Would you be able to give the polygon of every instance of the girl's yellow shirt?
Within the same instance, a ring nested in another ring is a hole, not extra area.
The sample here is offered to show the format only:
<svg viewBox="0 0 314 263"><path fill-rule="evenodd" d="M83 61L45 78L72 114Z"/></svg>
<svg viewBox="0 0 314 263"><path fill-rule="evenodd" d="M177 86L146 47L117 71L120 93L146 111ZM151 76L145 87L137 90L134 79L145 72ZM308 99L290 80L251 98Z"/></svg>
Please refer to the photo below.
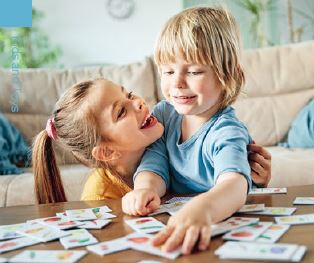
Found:
<svg viewBox="0 0 314 263"><path fill-rule="evenodd" d="M114 176L110 171L105 169L100 168L94 170L90 176L85 184L81 197L81 201L95 200L114 199L118 199L123 197L127 193L132 190L127 184L120 179Z"/></svg>

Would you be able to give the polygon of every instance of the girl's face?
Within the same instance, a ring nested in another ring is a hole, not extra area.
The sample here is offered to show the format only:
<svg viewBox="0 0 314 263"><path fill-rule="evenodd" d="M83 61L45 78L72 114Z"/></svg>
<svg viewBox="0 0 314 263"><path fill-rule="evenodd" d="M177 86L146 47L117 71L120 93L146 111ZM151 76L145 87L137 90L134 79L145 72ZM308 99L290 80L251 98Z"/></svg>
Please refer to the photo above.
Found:
<svg viewBox="0 0 314 263"><path fill-rule="evenodd" d="M135 151L142 150L161 137L164 129L155 117L151 116L150 112L143 99L129 92L123 87L106 80L99 80L94 90L91 95L97 116L100 122L101 132L105 138L109 138L111 145L121 152L126 151Z"/></svg>
<svg viewBox="0 0 314 263"><path fill-rule="evenodd" d="M161 88L164 96L175 108L179 114L188 115L195 115L206 118L211 113L211 109L219 102L221 91L220 83L216 75L211 66L208 65L192 64L187 63L183 58L178 57L175 64L164 64L160 66L161 80Z"/></svg>

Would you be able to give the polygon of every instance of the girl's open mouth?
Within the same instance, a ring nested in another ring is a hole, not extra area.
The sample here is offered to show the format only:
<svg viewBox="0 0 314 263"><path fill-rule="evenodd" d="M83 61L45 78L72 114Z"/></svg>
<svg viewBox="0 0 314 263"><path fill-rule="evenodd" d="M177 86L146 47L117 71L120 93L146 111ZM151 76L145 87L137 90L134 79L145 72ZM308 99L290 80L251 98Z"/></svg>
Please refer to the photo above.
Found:
<svg viewBox="0 0 314 263"><path fill-rule="evenodd" d="M157 118L152 115L150 115L144 122L141 127L141 129L146 129L152 127L158 122Z"/></svg>

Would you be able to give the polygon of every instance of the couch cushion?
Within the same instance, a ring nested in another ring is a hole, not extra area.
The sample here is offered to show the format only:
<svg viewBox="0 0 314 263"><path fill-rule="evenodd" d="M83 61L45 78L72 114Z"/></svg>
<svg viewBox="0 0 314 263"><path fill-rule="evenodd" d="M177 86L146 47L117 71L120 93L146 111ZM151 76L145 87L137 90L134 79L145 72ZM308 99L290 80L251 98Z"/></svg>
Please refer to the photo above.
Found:
<svg viewBox="0 0 314 263"><path fill-rule="evenodd" d="M17 176L10 176L11 180L4 178L9 176L0 177L0 200L6 200L4 204L0 204L3 206L29 205L35 203L34 188L34 179L32 174L29 170L28 172ZM82 165L77 165L65 165L61 167L61 174L66 194L68 201L76 201L80 200L80 197L83 190L84 185L90 173L91 169L86 167ZM6 199L1 197L6 194ZM5 192L5 187L8 189ZM4 184L2 187L2 182Z"/></svg>
<svg viewBox="0 0 314 263"><path fill-rule="evenodd" d="M126 65L105 67L97 67L74 69L57 70L53 69L33 69L21 70L19 73L19 78L21 82L21 86L12 86L12 71L0 69L0 88L1 92L0 101L0 109L21 131L30 144L35 135L45 128L46 122L53 109L54 105L64 90L79 81L92 78L103 77L110 79L117 83L122 85L127 89L143 97L149 106L155 105L156 101L153 70L150 58L146 58L139 62ZM11 113L12 97L14 94L18 99L19 113ZM58 160L65 159L66 163L72 163L74 159L70 158L67 154L65 157L60 156L61 152L58 152Z"/></svg>
<svg viewBox="0 0 314 263"><path fill-rule="evenodd" d="M281 147L267 147L267 151L268 149L272 155L272 177L270 182L269 187L285 187L301 185L314 184L314 164L313 160L314 152L314 148L310 149L289 149Z"/></svg>

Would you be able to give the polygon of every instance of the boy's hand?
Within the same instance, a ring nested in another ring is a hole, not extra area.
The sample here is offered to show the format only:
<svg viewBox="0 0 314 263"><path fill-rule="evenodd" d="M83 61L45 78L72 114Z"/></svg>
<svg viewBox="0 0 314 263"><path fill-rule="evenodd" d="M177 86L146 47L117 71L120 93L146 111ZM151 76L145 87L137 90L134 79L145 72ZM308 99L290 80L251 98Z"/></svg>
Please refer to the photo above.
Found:
<svg viewBox="0 0 314 263"><path fill-rule="evenodd" d="M248 144L248 150L252 152L249 155L249 161L251 169L251 177L255 184L261 187L267 187L268 184L271 178L271 154L264 148L258 145L254 144L250 144L249 146Z"/></svg>
<svg viewBox="0 0 314 263"><path fill-rule="evenodd" d="M186 255L190 254L195 244L198 242L198 250L206 250L209 244L211 236L211 224L212 222L210 214L208 212L204 212L204 208L197 199L199 197L195 197L189 202L185 206L169 219L167 226L161 231L157 234L153 241L153 246L158 246L164 244L164 250L169 252L175 250L182 244L182 253Z"/></svg>
<svg viewBox="0 0 314 263"><path fill-rule="evenodd" d="M130 192L125 195L122 199L122 208L123 212L127 214L136 216L139 215L141 216L146 215L153 212L154 211L159 208L160 204L160 198L156 192L151 189L138 189Z"/></svg>

